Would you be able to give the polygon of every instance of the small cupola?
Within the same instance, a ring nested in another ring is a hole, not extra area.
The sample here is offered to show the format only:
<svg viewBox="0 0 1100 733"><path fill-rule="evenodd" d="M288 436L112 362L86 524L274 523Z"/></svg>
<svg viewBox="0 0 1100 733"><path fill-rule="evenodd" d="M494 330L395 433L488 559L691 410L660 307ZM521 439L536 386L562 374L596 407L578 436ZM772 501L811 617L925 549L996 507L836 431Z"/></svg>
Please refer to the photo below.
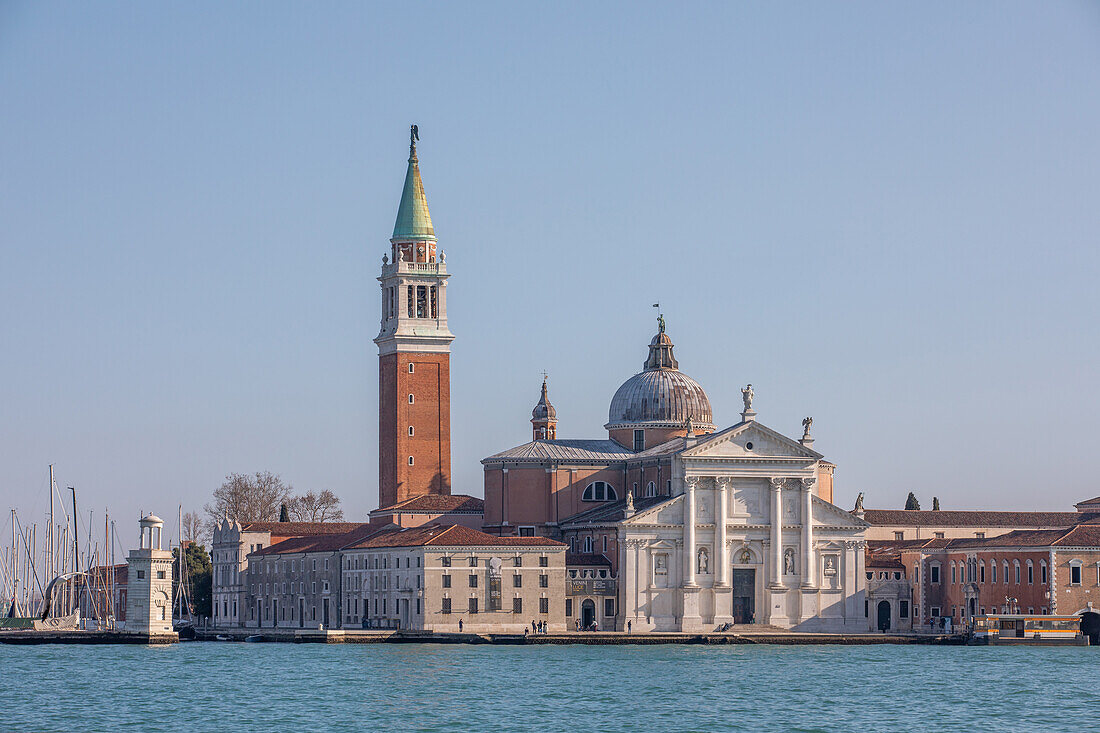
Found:
<svg viewBox="0 0 1100 733"><path fill-rule="evenodd" d="M556 410L548 399L547 376L544 375L540 398L532 412L533 440L556 440Z"/></svg>

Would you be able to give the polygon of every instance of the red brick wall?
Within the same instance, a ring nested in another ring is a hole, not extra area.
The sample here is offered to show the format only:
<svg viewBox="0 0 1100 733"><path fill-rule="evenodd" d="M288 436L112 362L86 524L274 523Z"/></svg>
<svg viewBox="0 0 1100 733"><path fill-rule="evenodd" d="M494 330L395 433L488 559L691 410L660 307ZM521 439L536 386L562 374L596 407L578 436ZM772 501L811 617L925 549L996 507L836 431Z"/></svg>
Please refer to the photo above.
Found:
<svg viewBox="0 0 1100 733"><path fill-rule="evenodd" d="M379 506L384 507L412 497L428 494L450 494L449 354L399 353L380 356L379 388ZM413 374L408 371L409 363L415 364ZM413 405L408 402L408 394L414 395ZM414 457L414 465L408 465L409 456ZM415 434L409 437L408 430L411 425Z"/></svg>

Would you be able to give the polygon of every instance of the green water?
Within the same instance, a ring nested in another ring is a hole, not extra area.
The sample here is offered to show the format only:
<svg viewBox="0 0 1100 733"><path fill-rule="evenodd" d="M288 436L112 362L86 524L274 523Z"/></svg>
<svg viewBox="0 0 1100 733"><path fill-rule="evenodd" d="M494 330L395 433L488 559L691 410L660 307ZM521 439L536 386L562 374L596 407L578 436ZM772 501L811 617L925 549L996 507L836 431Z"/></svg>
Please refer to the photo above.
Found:
<svg viewBox="0 0 1100 733"><path fill-rule="evenodd" d="M575 646L331 645L191 643L167 647L95 646L0 647L4 696L0 708L0 729L68 731L363 730L490 731L781 730L804 731L1100 731L1100 649L894 646Z"/></svg>

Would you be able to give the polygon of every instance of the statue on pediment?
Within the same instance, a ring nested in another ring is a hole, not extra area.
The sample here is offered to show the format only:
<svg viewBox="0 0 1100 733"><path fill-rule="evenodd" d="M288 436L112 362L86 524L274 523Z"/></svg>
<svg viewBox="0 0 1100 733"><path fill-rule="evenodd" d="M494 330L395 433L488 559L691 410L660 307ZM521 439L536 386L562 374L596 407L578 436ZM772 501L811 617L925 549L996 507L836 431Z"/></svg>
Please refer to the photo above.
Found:
<svg viewBox="0 0 1100 733"><path fill-rule="evenodd" d="M744 408L746 412L751 411L752 409L752 403L754 396L754 391L751 383L741 390L743 398Z"/></svg>

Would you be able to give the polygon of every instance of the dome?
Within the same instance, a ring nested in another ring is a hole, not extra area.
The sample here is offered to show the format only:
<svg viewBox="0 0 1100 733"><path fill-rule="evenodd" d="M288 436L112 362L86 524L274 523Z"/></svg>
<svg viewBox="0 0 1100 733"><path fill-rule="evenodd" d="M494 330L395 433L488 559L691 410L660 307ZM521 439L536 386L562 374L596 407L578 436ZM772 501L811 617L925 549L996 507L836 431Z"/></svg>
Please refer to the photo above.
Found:
<svg viewBox="0 0 1100 733"><path fill-rule="evenodd" d="M540 399L532 411L532 422L551 421L556 419L556 410L548 399L546 378L544 377Z"/></svg>
<svg viewBox="0 0 1100 733"><path fill-rule="evenodd" d="M711 404L703 388L693 379L679 370L670 337L665 333L663 319L661 319L659 329L649 345L649 355L642 372L634 375L619 387L611 401L606 429L625 428L662 427L675 428L684 426L690 418L696 428L708 431L714 430Z"/></svg>

